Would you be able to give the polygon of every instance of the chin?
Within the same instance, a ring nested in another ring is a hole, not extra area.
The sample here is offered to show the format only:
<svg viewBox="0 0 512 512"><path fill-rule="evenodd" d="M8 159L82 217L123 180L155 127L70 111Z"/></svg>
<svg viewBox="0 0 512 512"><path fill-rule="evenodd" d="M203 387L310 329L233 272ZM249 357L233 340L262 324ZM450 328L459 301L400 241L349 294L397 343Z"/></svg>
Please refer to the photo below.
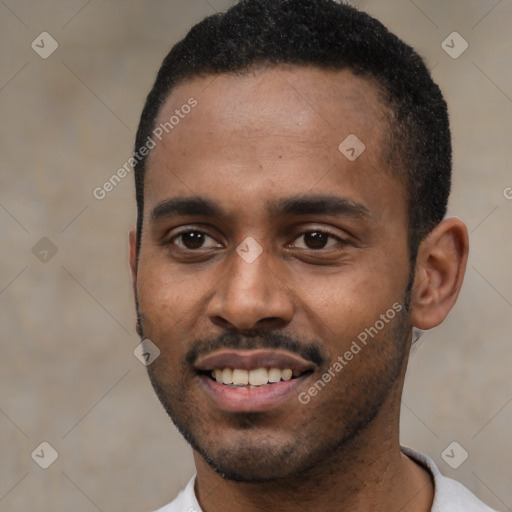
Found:
<svg viewBox="0 0 512 512"><path fill-rule="evenodd" d="M260 446L254 447L247 446L242 449L236 450L220 450L213 456L199 452L204 459L216 473L228 480L245 483L266 483L291 477L307 469L305 460L298 460L280 446L274 449L265 449Z"/></svg>
<svg viewBox="0 0 512 512"><path fill-rule="evenodd" d="M332 443L325 442L321 437L307 432L306 427L295 430L288 428L278 431L266 428L254 428L241 431L227 428L222 434L217 430L206 432L195 432L202 435L197 435L186 439L197 453L215 472L227 480L248 483L265 483L287 479L293 481L296 477L306 474L311 470L321 461L326 459L333 450Z"/></svg>

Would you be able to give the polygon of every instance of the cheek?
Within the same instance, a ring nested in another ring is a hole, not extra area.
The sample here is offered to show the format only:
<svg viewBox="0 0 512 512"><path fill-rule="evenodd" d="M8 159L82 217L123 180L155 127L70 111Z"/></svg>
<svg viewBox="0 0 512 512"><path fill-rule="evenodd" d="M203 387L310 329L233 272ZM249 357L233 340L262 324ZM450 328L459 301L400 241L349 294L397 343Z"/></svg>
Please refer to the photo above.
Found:
<svg viewBox="0 0 512 512"><path fill-rule="evenodd" d="M137 280L137 291L140 311L143 321L143 326L146 334L161 337L165 334L169 335L182 322L186 320L187 313L196 307L199 297L196 286L191 287L189 282L178 274L171 275L168 266L165 262L159 262L157 258L148 257L146 261L151 261L150 265L140 262Z"/></svg>
<svg viewBox="0 0 512 512"><path fill-rule="evenodd" d="M348 273L340 273L322 277L314 276L307 277L301 276L300 286L297 290L297 300L301 303L299 307L301 319L296 320L306 328L307 324L317 339L331 340L329 348L334 358L348 348L351 342L378 322L379 331L386 330L400 308L406 283L402 274L398 277L389 272L384 275L380 272L364 274L346 271ZM384 315L385 328L382 328L381 315Z"/></svg>
<svg viewBox="0 0 512 512"><path fill-rule="evenodd" d="M138 272L137 289L142 328L144 337L149 339L160 349L160 356L147 368L153 381L162 385L167 389L179 389L183 380L183 367L182 362L186 346L187 323L186 318L191 306L190 302L191 294L186 292L185 283L168 277L164 266L153 263L147 266L141 265Z"/></svg>

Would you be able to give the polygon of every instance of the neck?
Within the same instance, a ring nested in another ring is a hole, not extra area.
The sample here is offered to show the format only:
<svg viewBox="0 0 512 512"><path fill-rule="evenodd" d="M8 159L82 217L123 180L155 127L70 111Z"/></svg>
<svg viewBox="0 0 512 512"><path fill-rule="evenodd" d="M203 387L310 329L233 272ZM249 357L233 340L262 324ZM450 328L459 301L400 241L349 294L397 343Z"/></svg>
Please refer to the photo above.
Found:
<svg viewBox="0 0 512 512"><path fill-rule="evenodd" d="M226 480L216 473L199 454L194 453L197 471L196 494L204 512L259 512L278 509L283 512L296 512L298 507L311 512L331 512L345 510L356 512L375 510L382 512L405 510L413 512L427 512L431 510L434 490L430 473L401 453L398 439L401 386L390 395L378 414L369 425L341 447L326 460L306 472L272 482L258 483L242 483ZM393 408L388 404L397 404Z"/></svg>

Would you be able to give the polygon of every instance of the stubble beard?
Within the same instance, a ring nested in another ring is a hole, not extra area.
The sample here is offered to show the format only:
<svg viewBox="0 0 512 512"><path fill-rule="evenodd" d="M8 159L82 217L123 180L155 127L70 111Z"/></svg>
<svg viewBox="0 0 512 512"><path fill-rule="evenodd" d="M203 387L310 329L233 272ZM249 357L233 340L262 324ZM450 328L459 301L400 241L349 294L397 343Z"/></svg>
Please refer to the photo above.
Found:
<svg viewBox="0 0 512 512"><path fill-rule="evenodd" d="M227 480L250 483L263 483L286 479L304 481L322 473L318 467L348 463L353 454L357 439L362 437L394 390L402 388L401 376L405 373L411 329L406 306L397 316L395 323L385 339L374 340L381 348L375 349L378 356L384 353L383 346L391 347L390 353L379 361L378 370L365 375L356 382L349 383L329 404L312 402L302 406L297 401L297 407L315 407L310 416L313 421L305 421L294 427L294 434L283 441L282 437L274 440L265 423L262 413L236 414L231 415L229 425L235 440L224 437L211 439L209 425L191 396L187 384L193 377L183 379L174 385L170 385L165 368L158 359L148 367L148 375L157 396L176 427L191 446L208 464L217 473ZM338 379L349 377L346 367ZM404 303L408 303L406 296Z"/></svg>

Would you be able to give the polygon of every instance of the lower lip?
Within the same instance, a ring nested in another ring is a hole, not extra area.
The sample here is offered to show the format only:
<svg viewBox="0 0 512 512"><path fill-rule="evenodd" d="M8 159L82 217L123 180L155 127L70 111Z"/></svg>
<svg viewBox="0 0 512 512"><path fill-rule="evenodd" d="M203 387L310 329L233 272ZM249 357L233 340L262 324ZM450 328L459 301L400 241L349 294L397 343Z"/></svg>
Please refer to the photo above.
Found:
<svg viewBox="0 0 512 512"><path fill-rule="evenodd" d="M246 412L244 413L266 411L277 407L290 398L298 396L298 388L310 374L305 374L297 378L250 389L248 388L237 388L231 387L221 384L207 376L201 374L200 379L203 388L218 407L223 410L229 412Z"/></svg>

